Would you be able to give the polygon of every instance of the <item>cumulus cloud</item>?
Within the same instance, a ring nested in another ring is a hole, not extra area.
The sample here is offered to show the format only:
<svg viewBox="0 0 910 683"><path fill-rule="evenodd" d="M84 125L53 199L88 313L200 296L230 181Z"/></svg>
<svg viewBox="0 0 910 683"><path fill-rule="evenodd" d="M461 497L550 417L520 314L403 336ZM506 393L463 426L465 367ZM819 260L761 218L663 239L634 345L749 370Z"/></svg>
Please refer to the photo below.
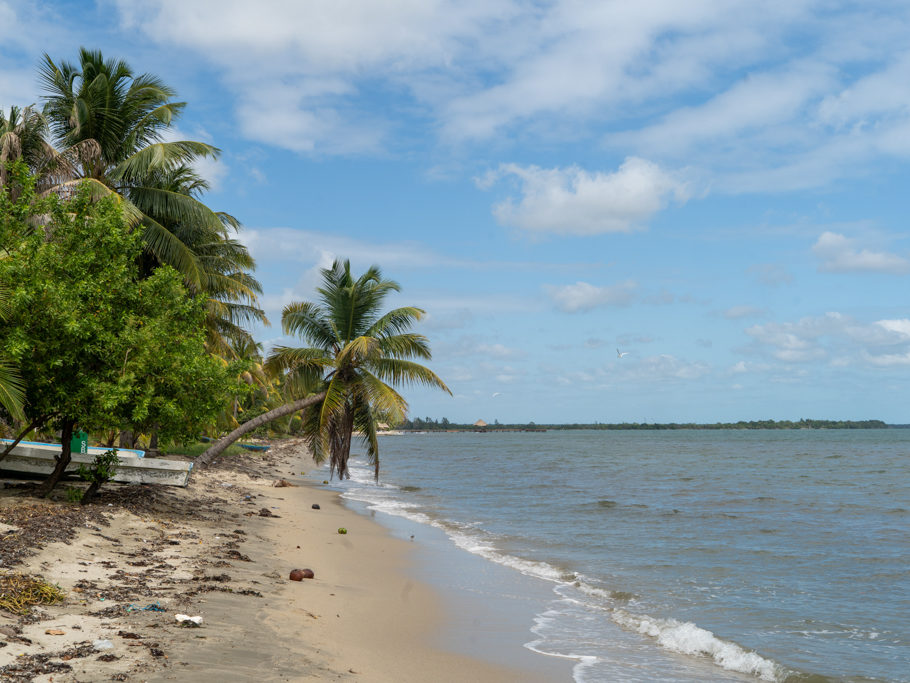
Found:
<svg viewBox="0 0 910 683"><path fill-rule="evenodd" d="M587 311L596 308L608 306L628 306L636 300L638 284L630 280L613 286L596 286L589 283L579 281L572 285L557 286L549 285L545 286L545 290L558 309L571 313Z"/></svg>
<svg viewBox="0 0 910 683"><path fill-rule="evenodd" d="M910 260L891 253L860 248L856 246L856 241L841 234L826 231L821 235L813 246L812 251L819 261L818 270L822 272L838 273L861 272L893 273L900 274L910 272Z"/></svg>
<svg viewBox="0 0 910 683"><path fill-rule="evenodd" d="M204 57L235 97L235 113L245 136L302 153L351 154L411 143L416 136L436 135L453 146L525 135L576 140L620 129L625 121L645 120L645 126L611 133L606 138L624 152L705 169L717 190L736 192L815 186L866 169L879 157L910 158L910 99L904 86L910 73L910 55L905 46L910 9L893 2L887 10L850 2L820 16L812 0L766 3L720 0L579 3L574 0L529 3L522 0L390 0L382 2L263 0L253 3L236 0L114 0L123 29L157 46ZM48 34L28 26L7 33L14 39ZM391 95L388 106L376 108L376 94ZM0 1L0 14L15 14L12 3Z"/></svg>
<svg viewBox="0 0 910 683"><path fill-rule="evenodd" d="M501 224L537 233L588 235L617 232L628 232L643 228L648 220L671 201L685 202L690 196L689 185L677 174L671 173L644 159L629 156L616 172L590 172L576 166L550 169L506 163L479 181L480 187L487 187L504 177L517 179L521 196L517 200L510 197L494 206L493 213Z"/></svg>
<svg viewBox="0 0 910 683"><path fill-rule="evenodd" d="M509 2L389 0L378 4L323 0L302 3L289 0L263 0L253 3L236 0L200 0L190 3L174 0L115 0L123 27L141 31L152 40L199 53L221 70L222 77L237 97L237 117L247 137L295 151L311 153L348 153L374 151L381 142L386 123L376 109L366 105L364 91L378 88L415 91L425 76L469 55L472 42L507 17Z"/></svg>
<svg viewBox="0 0 910 683"><path fill-rule="evenodd" d="M794 322L776 322L751 326L745 331L753 340L753 350L787 363L805 363L815 361L828 361L833 365L841 367L853 364L864 363L880 366L904 364L903 358L910 358L910 319L888 319L864 323L853 318L836 312L830 312L822 316L806 317Z"/></svg>

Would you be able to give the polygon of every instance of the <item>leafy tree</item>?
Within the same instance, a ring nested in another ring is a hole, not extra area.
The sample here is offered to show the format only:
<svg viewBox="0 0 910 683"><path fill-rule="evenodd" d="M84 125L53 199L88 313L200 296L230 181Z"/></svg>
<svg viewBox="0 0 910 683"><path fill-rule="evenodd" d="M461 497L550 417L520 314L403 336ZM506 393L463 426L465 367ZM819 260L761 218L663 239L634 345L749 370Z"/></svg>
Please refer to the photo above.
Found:
<svg viewBox="0 0 910 683"><path fill-rule="evenodd" d="M196 460L198 467L206 466L234 441L264 423L304 409L304 435L317 462L329 459L332 475L349 478L348 463L354 430L359 433L377 478L379 470L379 450L375 427L378 422L399 423L405 419L407 403L393 385L417 384L435 387L451 393L442 380L429 369L411 359L430 359L429 343L423 335L410 332L411 326L425 314L419 307L403 307L382 313L382 305L387 295L400 289L396 282L383 279L379 267L373 266L357 279L351 274L349 261L336 261L331 268L322 269L323 286L317 289L321 303L302 302L290 304L283 311L282 321L284 333L298 335L313 346L298 348L276 346L266 365L284 374L287 388L293 393L304 397L256 417L217 442Z"/></svg>
<svg viewBox="0 0 910 683"><path fill-rule="evenodd" d="M170 435L187 435L215 416L235 387L230 370L204 350L204 303L187 295L180 274L168 267L159 268L148 278L140 278L138 257L142 249L141 238L125 223L121 205L113 196L96 202L85 188L70 201L62 202L53 196L36 203L33 183L24 182L26 189L16 201L6 199L0 219L18 239L7 239L7 257L0 260L0 286L10 291L8 321L0 331L0 351L18 365L26 386L26 410L32 425L52 424L62 431L62 450L54 472L40 490L49 494L70 461L70 438L75 424L89 431L130 428L143 429L155 424ZM37 211L41 211L42 230L31 230Z"/></svg>

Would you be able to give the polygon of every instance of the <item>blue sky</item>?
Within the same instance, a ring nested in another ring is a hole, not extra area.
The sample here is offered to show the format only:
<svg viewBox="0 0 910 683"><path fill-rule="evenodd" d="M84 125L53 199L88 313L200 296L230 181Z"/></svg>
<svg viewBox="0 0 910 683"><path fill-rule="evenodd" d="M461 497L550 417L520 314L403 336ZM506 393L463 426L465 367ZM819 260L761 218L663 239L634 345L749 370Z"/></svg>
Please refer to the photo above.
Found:
<svg viewBox="0 0 910 683"><path fill-rule="evenodd" d="M350 258L356 270L377 262L403 289L393 303L419 305L429 313L420 328L433 341L433 368L451 387L455 396L407 389L412 415L507 422L721 421L745 419L850 418L910 422L910 244L907 227L910 167L910 6L893 2L575 1L466 0L296 1L177 0L20 3L0 0L0 107L39 101L35 67L44 51L57 60L73 60L81 44L127 60L137 72L151 71L176 88L188 105L175 136L215 143L224 154L199 168L214 182L206 203L238 217L255 258L272 327L256 331L265 344L283 343L279 311L290 301L312 298L320 269L336 257Z"/></svg>

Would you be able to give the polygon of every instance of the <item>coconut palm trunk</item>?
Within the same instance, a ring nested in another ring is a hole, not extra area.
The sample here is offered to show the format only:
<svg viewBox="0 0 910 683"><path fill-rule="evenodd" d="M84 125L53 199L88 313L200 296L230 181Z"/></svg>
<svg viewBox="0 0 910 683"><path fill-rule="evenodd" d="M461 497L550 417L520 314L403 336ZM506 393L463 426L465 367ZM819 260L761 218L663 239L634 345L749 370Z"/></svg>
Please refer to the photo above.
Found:
<svg viewBox="0 0 910 683"><path fill-rule="evenodd" d="M325 397L325 392L301 399L274 409L256 417L244 423L224 437L217 441L194 461L194 469L207 467L233 443L245 434L254 430L258 427L269 422L291 414L322 401Z"/></svg>

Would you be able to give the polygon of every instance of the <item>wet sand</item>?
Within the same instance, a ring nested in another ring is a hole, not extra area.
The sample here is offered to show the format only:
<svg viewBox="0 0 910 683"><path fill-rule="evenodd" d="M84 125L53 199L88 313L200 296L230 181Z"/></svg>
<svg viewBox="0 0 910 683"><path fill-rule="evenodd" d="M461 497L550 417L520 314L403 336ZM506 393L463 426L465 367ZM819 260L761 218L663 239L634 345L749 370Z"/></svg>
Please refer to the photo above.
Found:
<svg viewBox="0 0 910 683"><path fill-rule="evenodd" d="M455 653L446 647L446 625L471 619L431 587L413 577L415 544L395 537L378 523L343 506L336 493L306 480L300 472L313 466L295 443L284 443L265 456L251 456L199 473L189 487L131 496L127 492L150 488L113 486L101 500L108 527L88 522L71 542L53 542L12 569L41 576L68 591L65 604L35 609L35 616L24 620L0 611L0 667L23 665L23 677L10 680L67 681L117 680L244 681L348 680L353 681L534 681L571 680L569 669L521 649L522 633L514 633L515 667ZM12 506L35 502L15 492L0 491L0 515ZM178 627L174 616L180 613L204 618L201 628ZM316 578L293 583L287 577L293 568L312 568ZM91 646L96 640L109 640L113 647L99 652ZM279 478L295 485L276 488Z"/></svg>

